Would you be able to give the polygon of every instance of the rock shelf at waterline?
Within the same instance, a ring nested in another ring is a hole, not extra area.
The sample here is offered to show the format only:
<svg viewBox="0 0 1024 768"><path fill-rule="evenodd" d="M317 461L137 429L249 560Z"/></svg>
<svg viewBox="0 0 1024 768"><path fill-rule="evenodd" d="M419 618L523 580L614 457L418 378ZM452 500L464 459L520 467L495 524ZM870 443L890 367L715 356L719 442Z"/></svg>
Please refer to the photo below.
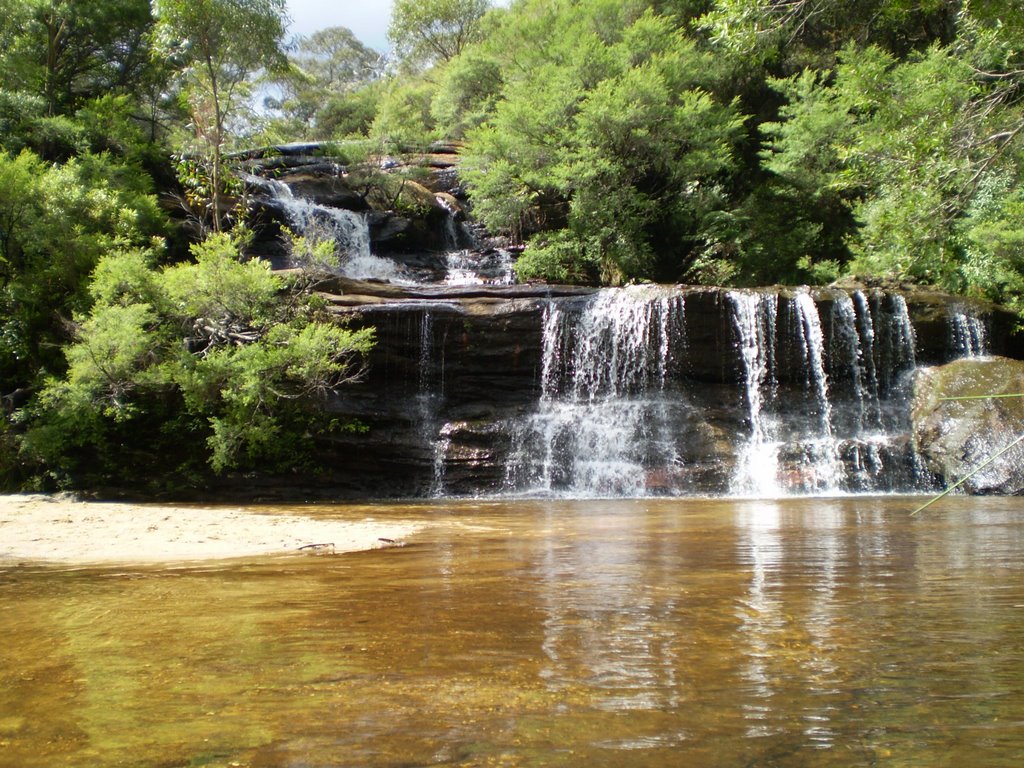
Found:
<svg viewBox="0 0 1024 768"><path fill-rule="evenodd" d="M1020 358L1022 341L1012 333L1014 316L995 307L925 291L893 291L867 287L729 289L655 285L592 289L527 286L458 288L365 283L340 278L323 282L325 301L336 315L354 327L374 326L377 340L366 379L338 394L326 410L357 417L368 431L338 436L323 446L323 461L338 468L325 482L354 495L377 494L382 486L397 496L468 496L615 497L712 495L768 497L849 493L929 493L943 482L923 465L911 438L911 398L917 370L953 360L998 353Z"/></svg>

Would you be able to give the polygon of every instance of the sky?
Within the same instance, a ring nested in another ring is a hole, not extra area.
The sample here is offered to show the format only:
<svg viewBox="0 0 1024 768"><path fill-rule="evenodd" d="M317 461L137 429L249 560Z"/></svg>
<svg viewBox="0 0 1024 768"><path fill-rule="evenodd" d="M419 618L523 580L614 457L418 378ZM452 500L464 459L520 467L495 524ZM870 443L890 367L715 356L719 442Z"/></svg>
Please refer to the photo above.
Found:
<svg viewBox="0 0 1024 768"><path fill-rule="evenodd" d="M289 30L290 35L307 35L318 30L334 26L348 27L362 43L382 51L388 50L387 33L393 0L287 0L288 13L292 20Z"/></svg>

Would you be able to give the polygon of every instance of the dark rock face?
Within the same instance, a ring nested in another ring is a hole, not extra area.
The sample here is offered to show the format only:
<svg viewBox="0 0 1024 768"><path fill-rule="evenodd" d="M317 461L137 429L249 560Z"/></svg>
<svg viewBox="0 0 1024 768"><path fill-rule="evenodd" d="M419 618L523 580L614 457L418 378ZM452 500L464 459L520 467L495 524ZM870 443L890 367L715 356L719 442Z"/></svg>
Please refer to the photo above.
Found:
<svg viewBox="0 0 1024 768"><path fill-rule="evenodd" d="M750 292L657 286L602 290L540 286L452 288L404 287L335 278L324 283L325 296L340 322L376 328L377 341L365 380L338 393L329 406L330 415L358 419L369 431L339 434L322 448L333 470L318 482L349 493L370 496L478 495L500 493L569 493L577 495L646 495L924 490L933 487L933 477L921 470L910 428L910 390L916 366L942 364L961 353L952 345L957 305L945 296L776 288ZM983 317L991 351L1020 355L1011 315L980 305L971 317ZM760 380L751 374L754 348L741 330L743 295L766 311L757 341L766 359ZM767 485L741 486L763 469L757 462L769 463ZM929 469L944 474L953 470L930 460Z"/></svg>
<svg viewBox="0 0 1024 768"><path fill-rule="evenodd" d="M368 215L370 245L374 253L395 255L442 251L451 245L448 221L450 211L459 214L464 191L459 184L455 170L457 146L439 145L434 152L414 157L407 163L387 158L377 158L367 163L375 168L372 174L365 167L354 169L347 166L342 158L330 157L330 145L307 143L266 148L236 155L234 160L250 190L250 216L257 234L256 253L270 258L280 266L286 265L286 255L280 244L280 226L295 226L290 210L297 199L306 205L357 212ZM392 184L381 183L387 177L394 179ZM420 181L412 180L407 172L414 173Z"/></svg>
<svg viewBox="0 0 1024 768"><path fill-rule="evenodd" d="M917 373L913 406L913 440L928 468L950 485L965 477L1003 448L1024 434L1024 398L1000 398L991 396L1024 393L1024 362L1000 357L961 359L942 366L920 369ZM965 481L963 487L968 493L1024 495L1024 444L1019 444ZM966 397L984 399L948 400Z"/></svg>

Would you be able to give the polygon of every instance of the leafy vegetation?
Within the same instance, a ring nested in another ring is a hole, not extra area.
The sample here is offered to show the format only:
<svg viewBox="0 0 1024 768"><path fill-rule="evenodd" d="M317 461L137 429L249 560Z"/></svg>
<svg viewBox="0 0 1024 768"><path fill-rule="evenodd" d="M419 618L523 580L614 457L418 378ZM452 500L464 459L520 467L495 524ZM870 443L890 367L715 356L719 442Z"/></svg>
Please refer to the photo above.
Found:
<svg viewBox="0 0 1024 768"><path fill-rule="evenodd" d="M246 254L247 233L234 213L236 185L225 160L252 122L247 110L256 77L285 64L283 3L278 0L206 0L195 2L119 0L104 4L43 0L2 0L0 66L0 390L3 418L0 430L0 483L5 487L146 487L152 490L202 483L211 473L238 470L284 471L306 465L321 434L359 427L343 417L325 420L317 410L326 396L360 373L373 335L348 330L327 317L300 277L286 280ZM298 241L320 265L331 256L325 249Z"/></svg>
<svg viewBox="0 0 1024 768"><path fill-rule="evenodd" d="M151 427L157 415L160 436L146 448L151 451L183 432L201 445L191 444L181 460L201 475L196 459L204 455L213 471L251 467L280 472L309 458L315 436L329 425L318 426L315 409L327 394L359 373L361 356L370 350L372 331L352 332L320 316L315 301L291 288L260 261L239 261L239 242L222 233L193 246L194 261L160 268L151 267L151 255L139 250L111 253L100 260L91 280L92 309L78 322L74 342L66 348L67 373L44 382L25 442L27 456L41 462L58 481L115 477L127 462L152 466L156 457L139 456L136 443L125 456L124 439L133 429Z"/></svg>
<svg viewBox="0 0 1024 768"><path fill-rule="evenodd" d="M522 278L616 283L644 279L751 284L770 282L825 282L847 274L903 279L1019 305L1022 267L1014 244L1020 233L1016 199L1020 181L1024 23L1018 6L1001 0L966 3L953 0L860 0L854 3L709 0L522 0L488 12L470 2L399 4L391 28L405 67L384 86L370 133L394 148L445 138L464 139L463 174L469 185L475 214L490 227L528 245L517 267ZM456 48L429 47L430 34L471 28Z"/></svg>

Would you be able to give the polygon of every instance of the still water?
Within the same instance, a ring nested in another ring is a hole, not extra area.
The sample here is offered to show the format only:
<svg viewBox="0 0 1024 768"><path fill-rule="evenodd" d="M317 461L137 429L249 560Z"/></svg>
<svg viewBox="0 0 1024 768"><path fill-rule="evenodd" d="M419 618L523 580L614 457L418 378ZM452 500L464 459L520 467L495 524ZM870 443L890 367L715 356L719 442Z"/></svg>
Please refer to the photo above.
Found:
<svg viewBox="0 0 1024 768"><path fill-rule="evenodd" d="M0 567L0 765L6 766L650 766L1020 766L1024 750L1024 500L947 499L917 519L907 516L917 500L848 498L775 501L678 500L481 502L304 508L305 513L334 518L427 519L438 521L406 547L339 556L292 556L174 567Z"/></svg>

